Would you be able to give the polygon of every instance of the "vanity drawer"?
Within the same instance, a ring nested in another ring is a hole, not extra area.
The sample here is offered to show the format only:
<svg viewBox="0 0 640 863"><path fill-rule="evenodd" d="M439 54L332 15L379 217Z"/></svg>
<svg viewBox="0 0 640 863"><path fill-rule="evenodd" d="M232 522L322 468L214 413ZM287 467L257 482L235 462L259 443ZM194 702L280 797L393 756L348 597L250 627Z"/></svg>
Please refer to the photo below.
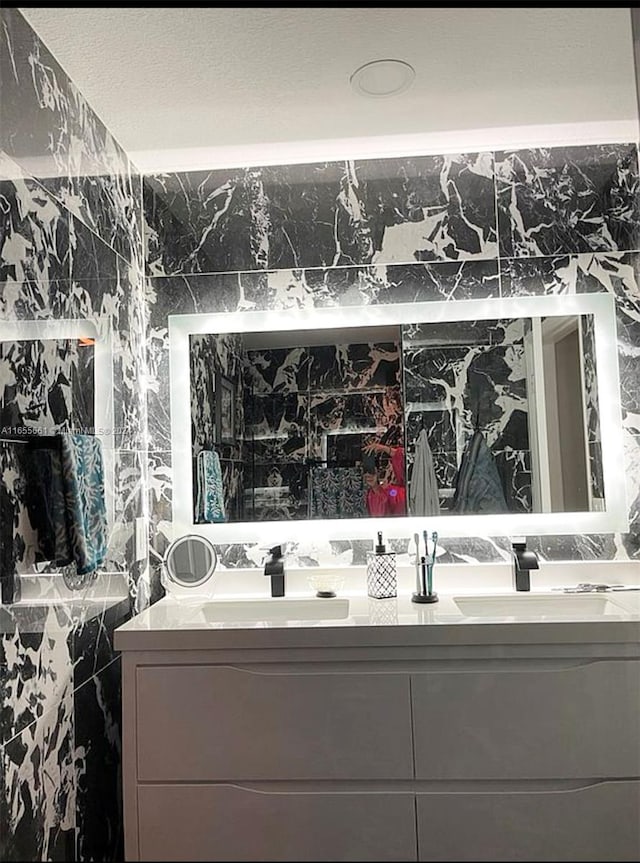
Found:
<svg viewBox="0 0 640 863"><path fill-rule="evenodd" d="M419 859L423 861L637 861L640 857L640 782L636 781L601 782L582 788L567 790L465 793L418 793L417 804Z"/></svg>
<svg viewBox="0 0 640 863"><path fill-rule="evenodd" d="M413 777L409 681L406 674L326 673L269 673L225 666L160 666L137 668L137 775L140 780L378 779L400 779Z"/></svg>
<svg viewBox="0 0 640 863"><path fill-rule="evenodd" d="M412 675L412 690L416 763L416 777L420 779L561 778L640 777L640 660L619 660L590 662L582 665L537 668L532 666L510 671L437 672Z"/></svg>
<svg viewBox="0 0 640 863"><path fill-rule="evenodd" d="M189 785L157 785L138 787L140 861L328 861L405 861L416 860L415 800L413 794L366 793L266 792L235 786Z"/></svg>

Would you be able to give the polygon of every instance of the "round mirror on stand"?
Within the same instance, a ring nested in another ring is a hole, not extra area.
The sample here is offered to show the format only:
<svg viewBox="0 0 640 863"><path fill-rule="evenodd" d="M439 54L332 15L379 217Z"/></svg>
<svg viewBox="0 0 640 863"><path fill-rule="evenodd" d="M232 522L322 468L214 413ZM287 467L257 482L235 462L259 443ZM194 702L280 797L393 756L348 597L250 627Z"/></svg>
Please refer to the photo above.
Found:
<svg viewBox="0 0 640 863"><path fill-rule="evenodd" d="M191 588L199 587L211 578L217 565L217 554L211 542L203 537L195 535L188 535L177 539L169 546L165 558L165 569L170 582L182 587Z"/></svg>

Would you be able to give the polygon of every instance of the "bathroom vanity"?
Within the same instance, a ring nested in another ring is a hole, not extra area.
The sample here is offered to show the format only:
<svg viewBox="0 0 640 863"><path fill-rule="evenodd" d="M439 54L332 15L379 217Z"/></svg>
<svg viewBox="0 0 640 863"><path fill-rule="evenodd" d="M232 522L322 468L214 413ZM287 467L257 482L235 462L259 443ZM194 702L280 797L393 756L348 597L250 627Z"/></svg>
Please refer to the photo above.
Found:
<svg viewBox="0 0 640 863"><path fill-rule="evenodd" d="M443 595L436 606L415 606L406 595L386 601L366 598L226 600L189 605L166 598L118 629L115 644L123 659L123 764L126 860L533 860L637 860L640 855L640 609L639 593L569 595L548 593L493 597Z"/></svg>

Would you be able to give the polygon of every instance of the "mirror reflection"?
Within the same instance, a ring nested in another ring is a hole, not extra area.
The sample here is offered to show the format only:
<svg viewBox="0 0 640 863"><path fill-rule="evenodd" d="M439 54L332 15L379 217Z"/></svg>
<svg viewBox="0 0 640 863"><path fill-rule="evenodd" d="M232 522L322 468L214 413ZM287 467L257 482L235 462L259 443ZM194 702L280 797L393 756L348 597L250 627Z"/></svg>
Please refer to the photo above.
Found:
<svg viewBox="0 0 640 863"><path fill-rule="evenodd" d="M190 354L194 521L201 523L439 515L598 511L604 509L593 314L410 324L296 331L190 335Z"/></svg>

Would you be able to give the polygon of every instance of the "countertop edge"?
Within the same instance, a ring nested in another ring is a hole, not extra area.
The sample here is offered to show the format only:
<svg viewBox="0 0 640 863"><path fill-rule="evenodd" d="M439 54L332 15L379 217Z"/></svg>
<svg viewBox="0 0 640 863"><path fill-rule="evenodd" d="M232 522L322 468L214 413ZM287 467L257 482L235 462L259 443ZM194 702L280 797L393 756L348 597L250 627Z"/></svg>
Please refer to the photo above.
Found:
<svg viewBox="0 0 640 863"><path fill-rule="evenodd" d="M132 651L249 650L324 648L410 647L447 646L535 645L610 644L615 645L640 644L640 621L635 619L623 621L596 621L440 624L436 625L419 624L348 627L332 626L261 629L232 629L116 630L114 634L114 648L121 653Z"/></svg>

